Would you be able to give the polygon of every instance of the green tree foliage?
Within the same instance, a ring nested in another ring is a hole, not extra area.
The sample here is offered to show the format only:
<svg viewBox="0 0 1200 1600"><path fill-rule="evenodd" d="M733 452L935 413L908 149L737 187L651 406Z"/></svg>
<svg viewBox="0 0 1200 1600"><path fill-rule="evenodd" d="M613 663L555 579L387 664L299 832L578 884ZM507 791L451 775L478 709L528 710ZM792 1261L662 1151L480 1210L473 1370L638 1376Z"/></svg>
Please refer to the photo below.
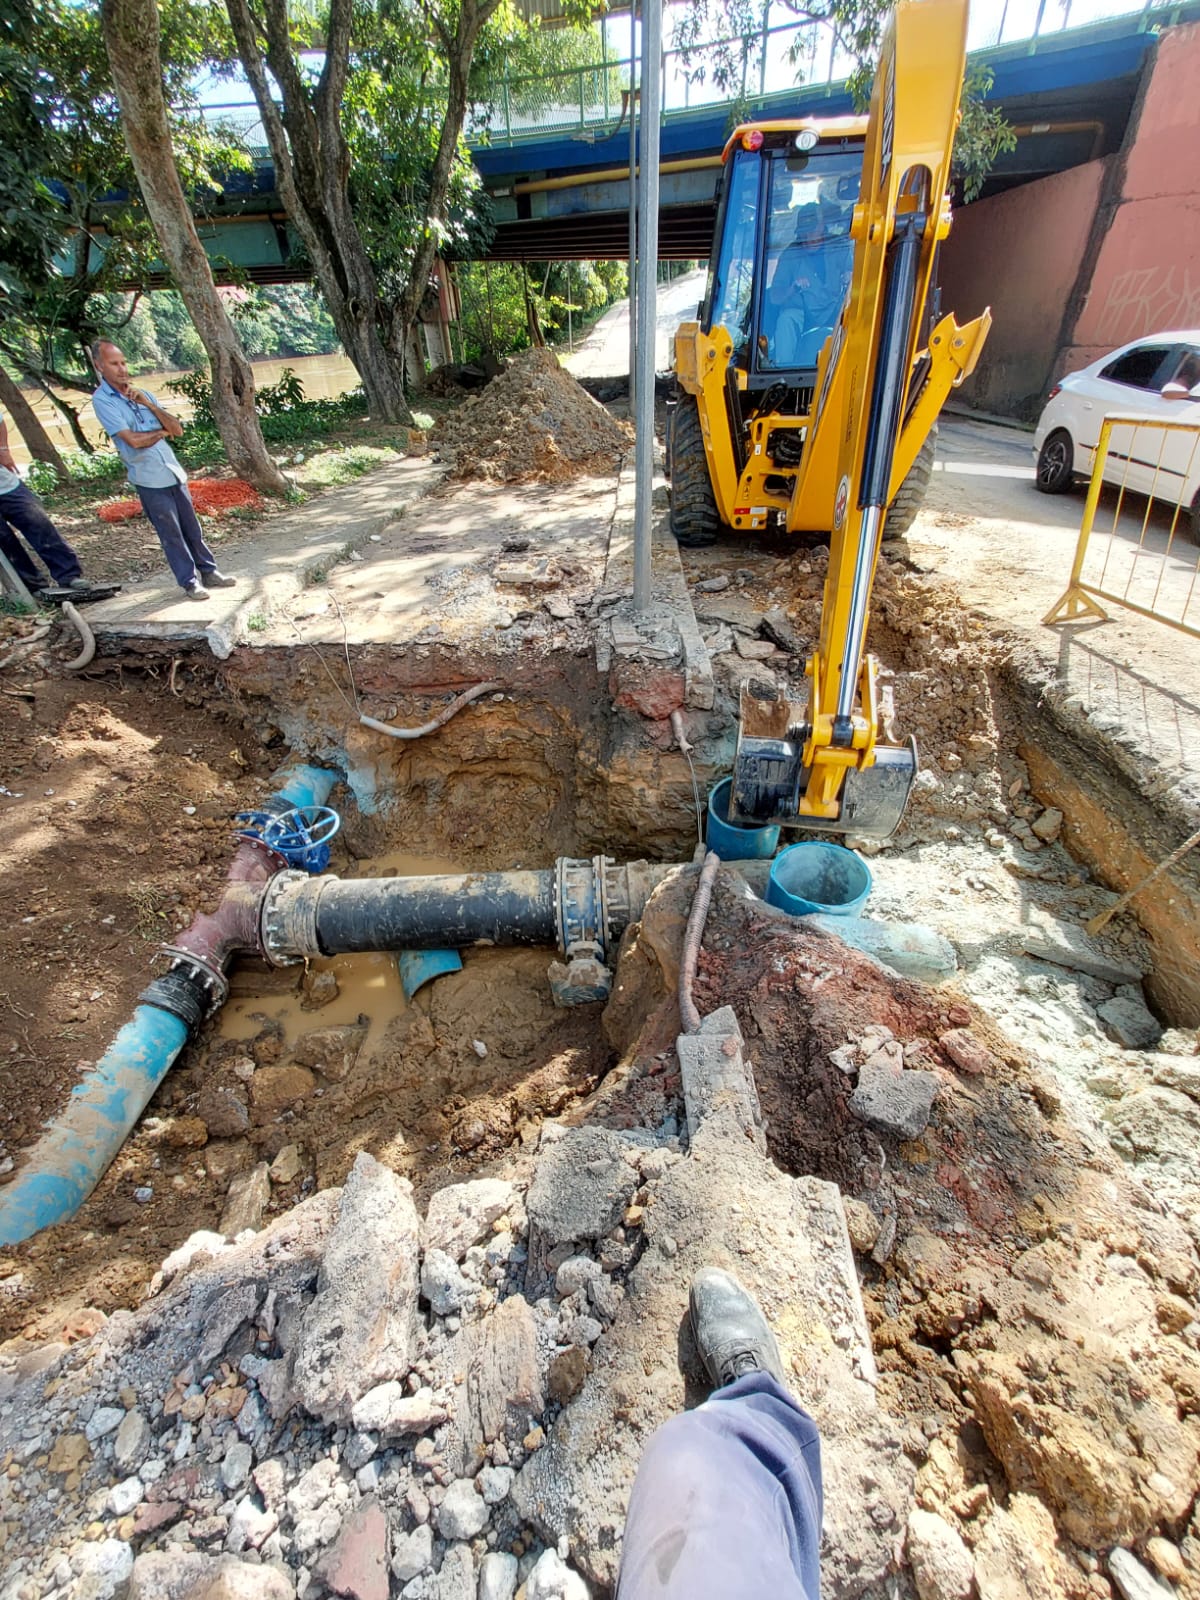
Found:
<svg viewBox="0 0 1200 1600"><path fill-rule="evenodd" d="M761 0L691 0L675 14L673 45L682 52L686 74L695 82L710 81L734 101L733 116L741 115L745 106L746 63L757 60L763 17ZM863 111L868 106L884 22L892 8L892 0L777 0L797 22L832 30L839 51L855 61L847 83L856 105ZM1016 136L1001 112L985 102L995 78L990 69L975 63L967 67L960 106L961 118L954 151L954 169L967 201L977 197L998 155L1015 148ZM801 61L806 41L799 35L790 49L790 60L797 70L797 83L804 82Z"/></svg>
<svg viewBox="0 0 1200 1600"><path fill-rule="evenodd" d="M458 278L462 308L460 328L468 360L485 354L504 355L528 348L530 341L525 293L535 306L541 330L549 342L566 342L569 305L576 338L611 304L627 293L627 266L620 261L531 263L527 264L470 262L459 265Z"/></svg>
<svg viewBox="0 0 1200 1600"><path fill-rule="evenodd" d="M8 52L4 68L30 87L41 136L18 150L21 160L47 180L36 185L27 232L42 260L42 270L19 252L3 251L7 294L0 312L0 355L16 375L55 388L81 448L90 448L78 427L77 407L61 399L63 393L88 394L94 385L86 347L100 332L145 343L147 330L136 299L113 300L118 284L143 280L157 264L157 243L140 198L125 145L100 27L98 6L70 0L42 0L22 7L24 27L0 32ZM206 129L195 113L194 83L198 69L213 49L214 10L200 0L170 0L163 8L165 83L168 102L175 112L177 149L186 182L199 192L213 192L219 181L214 173L249 163L227 138ZM0 100L1 136L13 111L7 93Z"/></svg>

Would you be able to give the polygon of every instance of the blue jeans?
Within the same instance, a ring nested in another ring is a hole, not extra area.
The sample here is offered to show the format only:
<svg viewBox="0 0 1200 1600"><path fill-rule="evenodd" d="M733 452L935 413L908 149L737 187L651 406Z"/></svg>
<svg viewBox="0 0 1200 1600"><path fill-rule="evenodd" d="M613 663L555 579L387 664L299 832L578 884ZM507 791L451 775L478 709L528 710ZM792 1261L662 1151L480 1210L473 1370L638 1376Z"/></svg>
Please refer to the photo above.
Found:
<svg viewBox="0 0 1200 1600"><path fill-rule="evenodd" d="M186 484L175 484L164 488L137 487L140 501L158 536L169 565L178 584L184 588L217 570L217 559L207 545Z"/></svg>
<svg viewBox="0 0 1200 1600"><path fill-rule="evenodd" d="M702 1406L671 1419L654 1433L643 1454L628 1508L617 1594L618 1600L819 1600L822 1487L819 1435L814 1421L771 1376L757 1371L714 1392Z"/></svg>
<svg viewBox="0 0 1200 1600"><path fill-rule="evenodd" d="M81 575L81 565L75 552L62 536L31 490L23 484L0 497L0 548L27 587L35 591L45 586L45 579L16 534L20 533L44 563L54 584L64 587Z"/></svg>

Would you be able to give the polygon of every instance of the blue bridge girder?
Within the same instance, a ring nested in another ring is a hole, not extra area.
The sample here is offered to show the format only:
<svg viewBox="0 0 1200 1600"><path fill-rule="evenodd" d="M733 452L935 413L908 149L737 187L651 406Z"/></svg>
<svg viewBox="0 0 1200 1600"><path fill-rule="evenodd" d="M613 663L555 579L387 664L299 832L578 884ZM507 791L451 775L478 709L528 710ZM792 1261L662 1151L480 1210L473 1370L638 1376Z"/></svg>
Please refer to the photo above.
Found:
<svg viewBox="0 0 1200 1600"><path fill-rule="evenodd" d="M988 102L999 106L1018 133L1016 150L999 158L983 192L991 194L1116 151L1121 146L1147 57L1163 25L1200 19L1200 0L1183 0L1178 4L972 53L995 74ZM624 121L590 126L582 109L578 126L481 138L472 145L473 160L492 199L497 226L488 259L520 260L624 258L627 252L628 126ZM660 258L689 259L707 257L713 228L719 156L732 125L727 104L667 112L662 122ZM263 158L250 173L232 174L224 193L209 196L197 213L197 227L220 276L224 261L257 282L289 282L308 277L279 198L272 163ZM854 109L843 83L809 85L750 101L751 116L836 116Z"/></svg>

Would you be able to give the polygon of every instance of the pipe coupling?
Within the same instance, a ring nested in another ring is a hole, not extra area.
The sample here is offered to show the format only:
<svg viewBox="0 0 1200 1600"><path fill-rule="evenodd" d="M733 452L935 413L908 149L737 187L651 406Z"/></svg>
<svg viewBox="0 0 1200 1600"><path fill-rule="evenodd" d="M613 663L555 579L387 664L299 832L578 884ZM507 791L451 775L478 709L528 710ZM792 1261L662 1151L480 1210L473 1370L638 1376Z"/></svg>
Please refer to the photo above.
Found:
<svg viewBox="0 0 1200 1600"><path fill-rule="evenodd" d="M317 910L321 897L330 884L340 881L334 873L313 878L306 871L286 870L276 874L267 885L262 898L259 932L261 950L267 961L275 966L287 966L322 954L317 936Z"/></svg>
<svg viewBox="0 0 1200 1600"><path fill-rule="evenodd" d="M621 864L601 854L588 860L559 858L554 869L555 922L560 951L566 957L595 955L606 962L615 958L616 948L626 927L641 916L647 898L657 883L673 869L641 862Z"/></svg>

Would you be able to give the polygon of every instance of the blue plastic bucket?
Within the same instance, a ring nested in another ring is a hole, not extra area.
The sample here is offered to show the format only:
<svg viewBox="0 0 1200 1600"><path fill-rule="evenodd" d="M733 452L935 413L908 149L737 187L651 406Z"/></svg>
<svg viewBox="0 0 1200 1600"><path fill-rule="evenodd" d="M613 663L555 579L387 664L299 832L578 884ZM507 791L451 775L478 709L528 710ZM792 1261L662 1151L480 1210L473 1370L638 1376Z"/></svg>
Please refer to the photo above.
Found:
<svg viewBox="0 0 1200 1600"><path fill-rule="evenodd" d="M865 862L854 852L841 846L821 840L810 840L793 845L780 852L772 864L765 898L768 903L794 916L818 913L847 916L856 916L869 895L872 885L872 875Z"/></svg>
<svg viewBox="0 0 1200 1600"><path fill-rule="evenodd" d="M706 828L706 842L709 850L713 851L724 861L770 859L779 845L780 826L745 825L729 819L729 813L732 785L732 778L724 778L709 792Z"/></svg>

